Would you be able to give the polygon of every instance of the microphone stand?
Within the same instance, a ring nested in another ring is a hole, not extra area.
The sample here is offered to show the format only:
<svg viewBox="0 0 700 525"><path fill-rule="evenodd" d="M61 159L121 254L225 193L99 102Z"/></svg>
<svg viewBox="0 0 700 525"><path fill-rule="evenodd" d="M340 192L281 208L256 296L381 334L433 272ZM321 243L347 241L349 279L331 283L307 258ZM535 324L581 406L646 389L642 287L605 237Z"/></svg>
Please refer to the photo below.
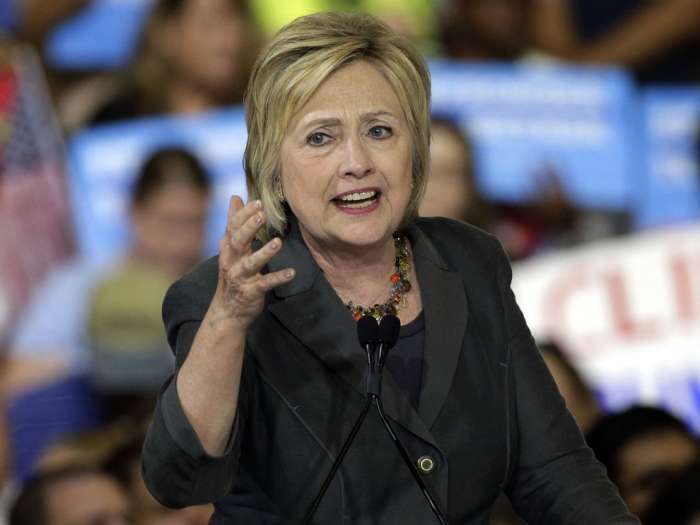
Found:
<svg viewBox="0 0 700 525"><path fill-rule="evenodd" d="M368 362L367 387L367 398L362 410L341 449L311 506L304 517L303 524L309 525L336 473L363 423L372 404L376 407L381 420L386 430L422 492L432 511L441 525L450 525L432 496L429 489L414 464L407 450L393 429L384 412L381 397L381 389L383 370L388 352L395 344L398 338L398 332L400 325L397 318L393 316L387 316L383 318L392 317L394 326L388 330L382 330L383 326L378 329L376 321L372 316L364 316L358 323L358 333L361 333L361 328L365 328L364 337L360 335L361 345L366 350ZM364 326L360 328L359 324L364 322Z"/></svg>
<svg viewBox="0 0 700 525"><path fill-rule="evenodd" d="M368 396L361 412L355 422L351 431L343 445L340 452L334 462L318 493L311 506L307 512L302 523L306 525L310 524L313 517L330 484L356 436L366 417L373 400Z"/></svg>
<svg viewBox="0 0 700 525"><path fill-rule="evenodd" d="M416 468L407 451L390 424L384 413L381 398L376 396L372 395L373 400L384 426L414 478L434 514L441 525L449 525L445 517L432 496L425 482Z"/></svg>

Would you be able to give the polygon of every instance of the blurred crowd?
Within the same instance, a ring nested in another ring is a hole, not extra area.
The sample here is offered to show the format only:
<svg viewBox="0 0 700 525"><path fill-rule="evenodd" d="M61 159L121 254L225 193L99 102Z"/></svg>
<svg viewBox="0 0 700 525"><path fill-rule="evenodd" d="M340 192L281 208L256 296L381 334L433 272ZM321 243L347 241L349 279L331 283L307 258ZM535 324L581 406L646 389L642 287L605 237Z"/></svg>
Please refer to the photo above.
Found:
<svg viewBox="0 0 700 525"><path fill-rule="evenodd" d="M212 508L165 509L146 492L139 470L140 447L160 385L169 375L174 363L161 326L160 305L167 286L203 258L207 216L212 192L210 175L195 154L183 148L166 147L152 153L141 166L130 189L130 233L124 253L107 262L86 261L72 244L68 220L65 253L56 256L30 288L21 308L3 330L3 309L0 303L0 517L11 525L68 524L194 525L207 523ZM628 69L639 84L700 85L700 2L694 0L285 0L154 0L131 60L122 70L69 70L55 67L46 56L46 43L57 27L89 7L91 0L9 0L13 15L0 39L0 75L4 75L14 52L32 50L44 75L59 137L67 138L94 126L154 116L195 114L240 104L253 61L268 37L285 22L309 12L330 9L361 9L375 14L416 42L428 57L467 61L535 61L614 65ZM588 441L633 512L650 524L700 525L700 455L697 437L675 416L658 407L632 406L619 413L605 413L594 393L555 341L539 345L562 393ZM630 231L626 213L579 209L568 197L554 168L538 174L539 192L525 204L495 202L480 191L470 137L447 115L434 115L431 176L420 214L447 216L470 222L498 236L514 261ZM13 107L2 84L0 88L0 211L7 205L1 185L9 165ZM504 502L494 513L493 523L518 523ZM35 234L11 248L36 254Z"/></svg>

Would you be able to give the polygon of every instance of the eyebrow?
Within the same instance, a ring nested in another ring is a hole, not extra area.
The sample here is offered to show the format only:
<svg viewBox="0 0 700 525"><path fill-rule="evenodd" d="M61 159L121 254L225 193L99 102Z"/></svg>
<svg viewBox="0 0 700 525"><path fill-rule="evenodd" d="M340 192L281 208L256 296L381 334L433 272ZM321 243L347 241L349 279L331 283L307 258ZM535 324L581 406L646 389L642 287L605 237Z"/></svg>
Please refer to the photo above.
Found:
<svg viewBox="0 0 700 525"><path fill-rule="evenodd" d="M319 118L303 123L302 124L301 128L304 129L311 127L320 126L336 126L340 124L340 119L336 118L328 117L322 117L324 118Z"/></svg>
<svg viewBox="0 0 700 525"><path fill-rule="evenodd" d="M333 117L320 117L301 124L300 129L308 129L309 127L322 126L336 126L340 125L341 121L339 118ZM377 117L386 116L396 119L399 118L392 113L385 110L376 110L378 111L367 112L360 115L361 120L370 120Z"/></svg>
<svg viewBox="0 0 700 525"><path fill-rule="evenodd" d="M379 117L382 116L387 116L395 119L399 118L397 116L390 112L385 110L377 110L379 111L375 111L362 114L361 117L366 120Z"/></svg>

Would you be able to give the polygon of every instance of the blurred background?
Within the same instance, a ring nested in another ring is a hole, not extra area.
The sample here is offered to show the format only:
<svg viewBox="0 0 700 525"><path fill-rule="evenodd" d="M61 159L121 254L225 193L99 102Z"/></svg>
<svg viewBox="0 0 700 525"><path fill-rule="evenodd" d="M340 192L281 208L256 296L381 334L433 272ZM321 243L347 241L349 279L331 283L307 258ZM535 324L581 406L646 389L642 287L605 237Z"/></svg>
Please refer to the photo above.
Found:
<svg viewBox="0 0 700 525"><path fill-rule="evenodd" d="M162 508L144 489L138 465L141 444L159 386L173 367L160 319L160 303L169 284L216 248L230 194L246 195L241 161L246 137L241 100L254 58L276 29L298 16L325 9L362 10L376 15L413 40L429 60L433 82L432 174L420 214L448 216L468 221L498 236L514 262L513 288L550 369L588 441L633 511L647 523L700 524L698 434L700 430L700 0L170 0L0 0L0 509L0 523L192 525L208 523L210 506L175 511ZM504 501L495 510L492 523L519 523Z"/></svg>

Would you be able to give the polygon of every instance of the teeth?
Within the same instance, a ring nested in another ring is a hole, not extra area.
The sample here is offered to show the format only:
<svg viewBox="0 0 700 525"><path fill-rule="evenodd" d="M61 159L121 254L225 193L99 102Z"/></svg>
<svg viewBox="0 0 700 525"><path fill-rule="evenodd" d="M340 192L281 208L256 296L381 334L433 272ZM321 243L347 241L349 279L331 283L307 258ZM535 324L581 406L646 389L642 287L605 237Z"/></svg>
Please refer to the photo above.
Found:
<svg viewBox="0 0 700 525"><path fill-rule="evenodd" d="M365 208L373 205L373 201L363 201L361 202L351 202L343 203L343 207L345 208L356 209Z"/></svg>
<svg viewBox="0 0 700 525"><path fill-rule="evenodd" d="M338 199L345 202L359 201L372 198L376 195L376 191L372 190L373 191L357 192L350 194L344 195Z"/></svg>

